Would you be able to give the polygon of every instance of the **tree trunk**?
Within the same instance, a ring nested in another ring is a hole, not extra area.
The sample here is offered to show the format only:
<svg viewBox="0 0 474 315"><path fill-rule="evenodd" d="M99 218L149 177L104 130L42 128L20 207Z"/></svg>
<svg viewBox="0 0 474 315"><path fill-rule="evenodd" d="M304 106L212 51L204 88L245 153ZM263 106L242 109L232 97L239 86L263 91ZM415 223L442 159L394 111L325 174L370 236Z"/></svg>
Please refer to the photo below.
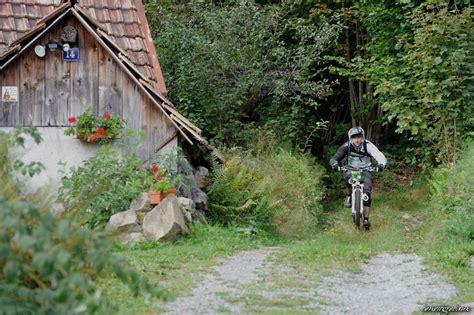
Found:
<svg viewBox="0 0 474 315"><path fill-rule="evenodd" d="M356 102L357 102L355 89L355 85L352 79L350 77L349 80L349 96L350 102L351 116L352 126L356 126L357 124L355 117L354 119L354 114L356 110ZM350 62L351 58L350 49L350 45L349 32L346 28L345 33L346 59L347 57L348 62Z"/></svg>

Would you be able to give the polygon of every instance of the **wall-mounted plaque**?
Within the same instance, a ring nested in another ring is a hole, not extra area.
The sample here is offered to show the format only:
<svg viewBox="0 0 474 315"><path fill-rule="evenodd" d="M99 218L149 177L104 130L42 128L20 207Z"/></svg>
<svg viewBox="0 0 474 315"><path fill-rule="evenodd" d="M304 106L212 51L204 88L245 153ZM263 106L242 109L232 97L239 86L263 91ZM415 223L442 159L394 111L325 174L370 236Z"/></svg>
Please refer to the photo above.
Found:
<svg viewBox="0 0 474 315"><path fill-rule="evenodd" d="M2 102L18 102L18 90L17 86L3 86L1 90L1 96Z"/></svg>
<svg viewBox="0 0 474 315"><path fill-rule="evenodd" d="M74 62L78 62L80 58L80 51L78 47L74 47L70 48L66 51L63 50L62 53L62 59L63 61Z"/></svg>

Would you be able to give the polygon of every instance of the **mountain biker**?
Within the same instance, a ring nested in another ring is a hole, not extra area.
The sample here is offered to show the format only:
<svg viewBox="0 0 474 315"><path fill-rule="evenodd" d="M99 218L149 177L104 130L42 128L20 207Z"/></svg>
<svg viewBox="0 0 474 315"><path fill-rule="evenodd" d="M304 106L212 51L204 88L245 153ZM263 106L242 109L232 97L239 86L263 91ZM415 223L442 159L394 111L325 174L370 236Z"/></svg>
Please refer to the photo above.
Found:
<svg viewBox="0 0 474 315"><path fill-rule="evenodd" d="M348 132L348 136L349 140L340 147L334 156L330 159L329 163L334 171L339 169L339 162L345 157L347 157L347 167L356 170L364 169L372 166L371 158L374 158L378 164L378 171L383 171L387 164L387 160L383 153L371 142L365 139L365 135L364 130L360 127L353 127ZM366 230L370 229L369 217L371 202L372 176L369 171L363 171L363 178L362 182L364 185L363 191L368 197L367 201L364 200L364 226ZM349 182L351 175L351 171L344 171L344 177L346 186L344 207L351 208L351 202L352 186Z"/></svg>

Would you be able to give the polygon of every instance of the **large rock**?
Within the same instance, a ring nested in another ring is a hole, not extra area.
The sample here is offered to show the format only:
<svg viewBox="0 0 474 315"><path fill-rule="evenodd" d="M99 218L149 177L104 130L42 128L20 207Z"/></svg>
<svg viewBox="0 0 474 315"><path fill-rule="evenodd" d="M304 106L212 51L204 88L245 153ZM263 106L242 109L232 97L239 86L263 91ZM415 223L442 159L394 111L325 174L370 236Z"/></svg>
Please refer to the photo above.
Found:
<svg viewBox="0 0 474 315"><path fill-rule="evenodd" d="M146 193L141 193L138 197L131 202L130 206L130 210L134 210L137 214L138 220L140 224L143 222L143 219L147 212L148 213L152 208L150 202L148 193L144 192Z"/></svg>
<svg viewBox="0 0 474 315"><path fill-rule="evenodd" d="M178 197L178 202L184 212L185 221L187 225L192 224L195 211L194 205L194 201L191 199L183 197Z"/></svg>
<svg viewBox="0 0 474 315"><path fill-rule="evenodd" d="M200 189L196 187L193 187L191 190L192 194L192 198L194 201L196 209L197 208L203 210L208 210L208 199L206 194Z"/></svg>
<svg viewBox="0 0 474 315"><path fill-rule="evenodd" d="M138 242L145 241L145 238L142 232L132 232L128 233L120 233L116 235L115 240L125 245L130 245Z"/></svg>
<svg viewBox="0 0 474 315"><path fill-rule="evenodd" d="M196 187L197 186L195 177L193 173L191 172L192 173L187 173L185 174L186 178L186 185L180 185L178 189L179 189L179 191L180 195L186 198L192 198L192 190L191 192L192 187Z"/></svg>
<svg viewBox="0 0 474 315"><path fill-rule="evenodd" d="M166 241L174 241L178 238L180 234L188 234L188 229L186 225L183 211L181 209L176 196L172 195L169 195L159 204L144 217L143 224L143 231L145 238L149 240Z"/></svg>
<svg viewBox="0 0 474 315"><path fill-rule="evenodd" d="M137 232L141 231L141 227L138 221L137 215L134 210L123 211L112 215L107 224L105 229L108 231L113 230L131 232Z"/></svg>
<svg viewBox="0 0 474 315"><path fill-rule="evenodd" d="M199 166L196 171L194 175L196 184L198 188L202 188L201 189L207 186L208 182L209 171L206 167L200 166Z"/></svg>
<svg viewBox="0 0 474 315"><path fill-rule="evenodd" d="M192 199L183 197L178 197L178 203L182 206L184 210L191 212L194 210L194 203Z"/></svg>

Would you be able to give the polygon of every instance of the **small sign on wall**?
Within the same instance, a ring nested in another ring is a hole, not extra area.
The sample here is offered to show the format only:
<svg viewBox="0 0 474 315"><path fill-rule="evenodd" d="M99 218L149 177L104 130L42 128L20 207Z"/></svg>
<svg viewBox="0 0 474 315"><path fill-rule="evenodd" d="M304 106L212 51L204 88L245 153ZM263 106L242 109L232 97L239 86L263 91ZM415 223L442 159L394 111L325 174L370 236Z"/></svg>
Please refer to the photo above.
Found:
<svg viewBox="0 0 474 315"><path fill-rule="evenodd" d="M65 61L74 62L78 62L80 57L79 47L73 47L65 51L63 49L62 54L62 60Z"/></svg>
<svg viewBox="0 0 474 315"><path fill-rule="evenodd" d="M18 90L17 86L3 86L1 90L1 98L2 102L6 103L7 102L18 102Z"/></svg>

